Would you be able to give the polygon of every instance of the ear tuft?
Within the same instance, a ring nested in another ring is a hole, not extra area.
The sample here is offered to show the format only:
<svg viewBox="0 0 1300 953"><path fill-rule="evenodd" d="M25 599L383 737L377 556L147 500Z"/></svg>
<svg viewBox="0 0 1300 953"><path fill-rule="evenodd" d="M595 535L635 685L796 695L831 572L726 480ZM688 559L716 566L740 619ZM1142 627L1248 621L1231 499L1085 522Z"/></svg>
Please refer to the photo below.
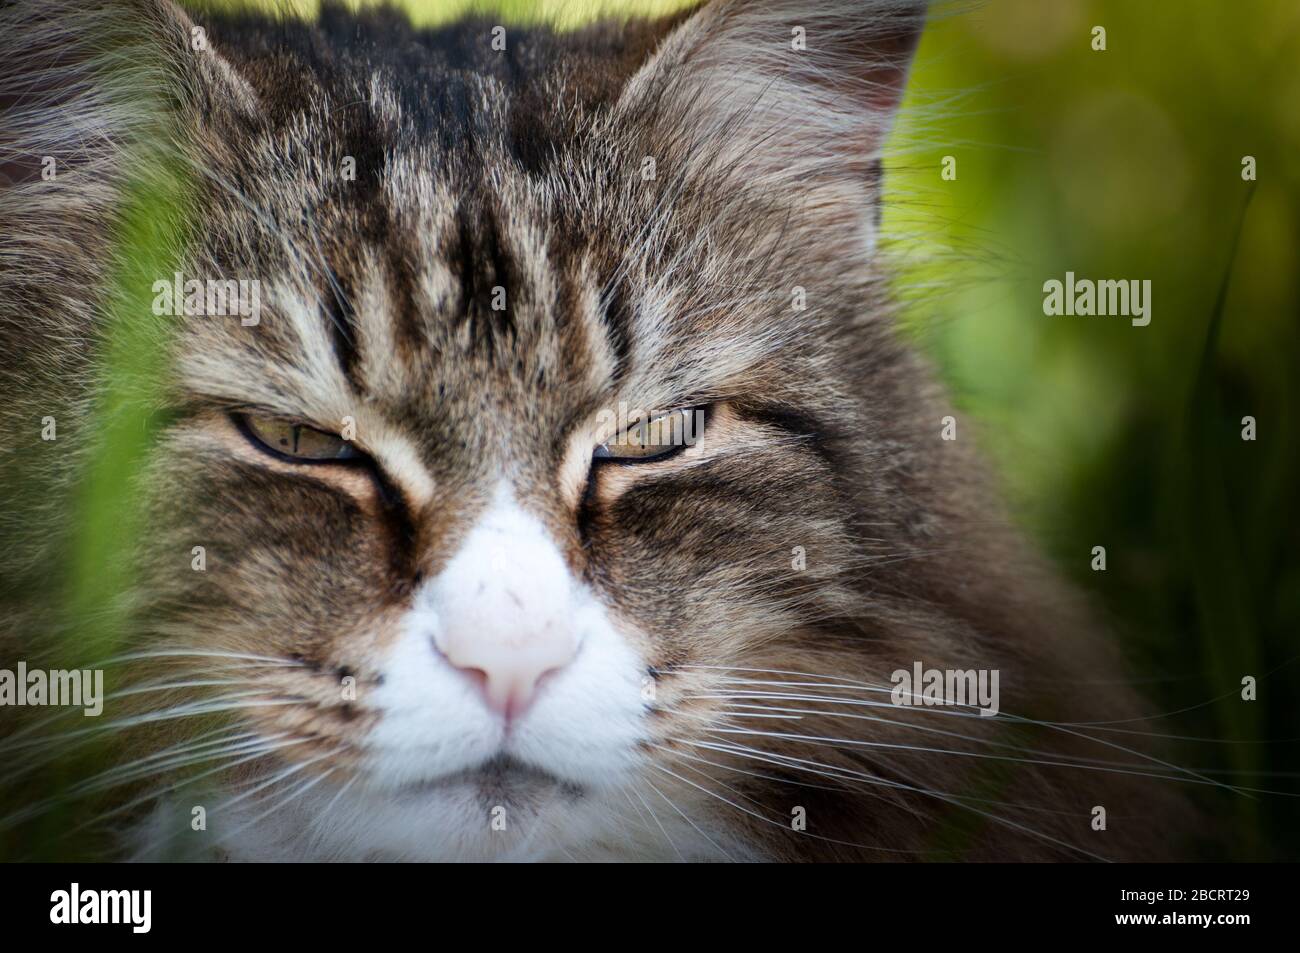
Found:
<svg viewBox="0 0 1300 953"><path fill-rule="evenodd" d="M187 151L198 152L193 127L210 108L240 109L241 94L231 70L212 50L195 50L191 21L168 0L7 0L0 7L0 330L27 324L26 340L41 339L30 323L65 319L81 333L96 322L106 275L118 262L123 217L136 199L152 200L152 187L185 165Z"/></svg>
<svg viewBox="0 0 1300 953"><path fill-rule="evenodd" d="M926 18L925 0L717 0L706 4L670 36L626 88L619 107L626 120L650 126L647 143L661 143L664 157L659 163L694 180L789 197L819 227L837 227L872 244L880 154L903 93L910 62Z"/></svg>
<svg viewBox="0 0 1300 953"><path fill-rule="evenodd" d="M211 107L249 112L255 105L251 92L220 55L206 45L201 31L180 8L168 0L11 0L0 9L0 189L39 182L70 182L63 175L76 176L89 189L119 180L132 147L166 141L170 130L167 123L183 116L190 120Z"/></svg>

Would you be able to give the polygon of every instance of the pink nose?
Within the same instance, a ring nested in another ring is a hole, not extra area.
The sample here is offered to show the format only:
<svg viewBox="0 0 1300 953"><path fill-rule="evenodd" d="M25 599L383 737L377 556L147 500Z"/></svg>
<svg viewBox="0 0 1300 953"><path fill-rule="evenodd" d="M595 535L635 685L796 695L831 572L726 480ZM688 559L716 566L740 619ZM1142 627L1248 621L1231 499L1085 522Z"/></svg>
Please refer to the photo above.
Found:
<svg viewBox="0 0 1300 953"><path fill-rule="evenodd" d="M540 522L507 499L498 499L464 540L463 545L435 580L432 592L437 619L433 634L434 645L447 662L471 677L479 685L490 708L509 719L518 717L535 699L546 675L567 666L577 656L579 641L573 600L575 590L566 562Z"/></svg>
<svg viewBox="0 0 1300 953"><path fill-rule="evenodd" d="M492 631L459 629L435 640L440 650L449 662L478 681L484 692L488 705L509 720L518 717L533 700L545 675L565 667L576 654L575 640L545 632L529 632L517 638L499 637Z"/></svg>

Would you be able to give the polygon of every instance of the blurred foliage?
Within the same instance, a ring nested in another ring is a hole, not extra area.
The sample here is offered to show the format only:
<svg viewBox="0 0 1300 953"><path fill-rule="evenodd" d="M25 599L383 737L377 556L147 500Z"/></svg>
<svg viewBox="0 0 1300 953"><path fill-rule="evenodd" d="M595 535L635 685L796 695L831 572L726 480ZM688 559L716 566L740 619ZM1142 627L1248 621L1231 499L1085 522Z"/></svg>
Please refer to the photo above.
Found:
<svg viewBox="0 0 1300 953"><path fill-rule="evenodd" d="M1300 736L1300 528L1297 517L1300 338L1300 110L1300 6L1290 0L1135 2L1124 0L990 0L933 23L921 47L900 134L886 227L899 233L912 332L938 365L960 411L977 424L979 442L996 463L1016 515L1107 612L1143 689L1167 713L1155 730L1189 739L1177 744L1177 761L1243 787L1295 793ZM1300 837L1295 801L1284 795L1206 797L1213 817L1233 820L1226 855L1238 859L1298 856ZM1043 315L1043 282L1069 272L1091 279L1150 279L1152 323L1136 328L1124 317ZM1241 701L1241 679L1258 678L1259 701ZM1107 571L1090 570L1092 546L1107 547ZM942 157L956 158L957 179L941 180ZM1255 157L1257 182L1242 180L1244 156ZM1246 415L1257 421L1257 440L1241 439ZM1106 29L1106 51L1092 49L1094 26Z"/></svg>
<svg viewBox="0 0 1300 953"><path fill-rule="evenodd" d="M164 403L158 389L168 349L168 319L152 315L152 285L158 276L174 273L189 222L187 178L168 159L152 156L131 163L136 177L128 184L116 240L116 261L110 277L112 321L106 347L107 384L97 402L94 428L102 444L85 465L76 493L77 533L69 558L68 579L62 582L58 629L66 635L42 664L63 669L98 667L123 651L130 612L129 595L134 585L131 553L147 530L136 489L161 422L156 409ZM22 806L53 796L52 809L38 816L35 829L24 832L25 839L9 847L7 825L0 823L0 855L45 861L66 859L71 835L81 835L83 850L90 841L83 827L89 813L103 806L90 799L65 797L106 767L108 736L100 730L110 719L81 725L75 708L69 735L48 760L41 749L28 747L22 760L42 766L15 793ZM119 668L107 667L104 689L111 695Z"/></svg>
<svg viewBox="0 0 1300 953"><path fill-rule="evenodd" d="M684 0L394 0L389 4L405 11L417 26L435 26L480 12L498 18L502 23L519 25L545 23L561 29L577 28L602 16L624 16L653 15L689 6ZM321 0L199 0L203 5L216 9L242 9L250 7L273 9L302 18L314 18L321 6ZM374 5L382 0L335 0L351 10Z"/></svg>

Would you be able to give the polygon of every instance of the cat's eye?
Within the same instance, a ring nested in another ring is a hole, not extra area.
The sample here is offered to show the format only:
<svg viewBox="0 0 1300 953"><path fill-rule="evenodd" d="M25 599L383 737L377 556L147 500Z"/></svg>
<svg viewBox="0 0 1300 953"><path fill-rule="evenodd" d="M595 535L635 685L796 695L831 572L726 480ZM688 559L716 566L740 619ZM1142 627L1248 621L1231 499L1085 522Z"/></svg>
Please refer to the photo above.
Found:
<svg viewBox="0 0 1300 953"><path fill-rule="evenodd" d="M702 434L704 413L700 408L685 408L645 419L626 427L624 431L597 447L593 453L593 459L635 463L662 460L681 452L697 441Z"/></svg>
<svg viewBox="0 0 1300 953"><path fill-rule="evenodd" d="M340 436L305 425L278 419L244 414L236 416L236 421L249 439L275 455L303 462L328 462L358 459L362 456L355 446Z"/></svg>

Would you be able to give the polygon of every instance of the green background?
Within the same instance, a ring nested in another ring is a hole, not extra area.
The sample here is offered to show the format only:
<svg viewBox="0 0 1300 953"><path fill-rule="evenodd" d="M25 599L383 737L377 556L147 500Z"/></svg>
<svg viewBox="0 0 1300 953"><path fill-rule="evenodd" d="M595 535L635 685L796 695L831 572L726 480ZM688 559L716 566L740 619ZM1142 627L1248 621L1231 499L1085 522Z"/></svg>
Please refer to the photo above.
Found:
<svg viewBox="0 0 1300 953"><path fill-rule="evenodd" d="M1297 856L1295 777L1300 730L1300 531L1295 504L1300 465L1294 436L1300 423L1300 292L1296 265L1300 226L1300 5L1286 0L1146 0L993 0L934 23L919 51L911 101L920 117L903 127L896 197L887 219L904 237L910 328L933 358L1001 476L1015 515L1106 612L1141 686L1166 713L1153 730L1207 740L1177 742L1178 762L1240 786L1282 793L1209 799L1211 814L1229 826L1228 855L1239 859ZM1134 328L1126 317L1044 316L1043 282L1071 271L1081 278L1150 279L1152 323ZM1241 701L1241 678L1258 679L1258 702ZM1106 547L1107 571L1090 569L1092 546ZM939 178L944 155L957 159L956 181ZM1257 440L1241 439L1245 416L1256 418ZM1242 180L1245 156L1255 157L1256 182ZM1105 27L1106 50L1092 49L1095 26Z"/></svg>

